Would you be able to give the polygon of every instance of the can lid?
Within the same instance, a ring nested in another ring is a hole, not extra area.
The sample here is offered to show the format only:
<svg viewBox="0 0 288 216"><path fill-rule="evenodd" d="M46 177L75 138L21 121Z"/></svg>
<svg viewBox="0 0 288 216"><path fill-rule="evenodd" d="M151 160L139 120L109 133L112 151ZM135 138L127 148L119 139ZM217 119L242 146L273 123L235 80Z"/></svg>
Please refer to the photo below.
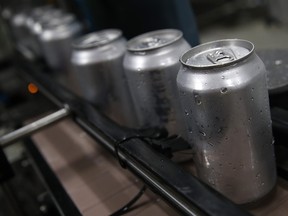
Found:
<svg viewBox="0 0 288 216"><path fill-rule="evenodd" d="M19 13L17 13L12 17L12 21L13 25L20 26L25 26L26 22L28 18L27 13L27 11L23 11Z"/></svg>
<svg viewBox="0 0 288 216"><path fill-rule="evenodd" d="M28 17L27 18L26 24L28 28L33 28L34 23L36 22L47 13L51 11L57 10L58 9L54 9L51 5L46 5L48 6L38 7L31 10Z"/></svg>
<svg viewBox="0 0 288 216"><path fill-rule="evenodd" d="M44 29L56 29L60 27L68 25L76 21L76 19L74 15L70 14L64 14L61 16L57 16L50 19L45 19L41 21L41 25L43 28Z"/></svg>
<svg viewBox="0 0 288 216"><path fill-rule="evenodd" d="M3 19L7 20L11 19L12 15L12 13L11 9L7 7L8 8L3 8L1 12L1 15Z"/></svg>
<svg viewBox="0 0 288 216"><path fill-rule="evenodd" d="M224 66L228 65L233 64L249 56L254 50L254 45L250 42L245 40L235 39L223 39L225 40L220 40L202 44L191 49L185 53L179 58L182 64L189 67L202 68L211 68Z"/></svg>
<svg viewBox="0 0 288 216"><path fill-rule="evenodd" d="M35 22L37 22L41 23L46 21L50 21L48 20L56 18L60 18L66 15L63 12L63 11L57 9L53 9L53 10L46 11L42 14L43 15L39 17L37 21L36 19Z"/></svg>
<svg viewBox="0 0 288 216"><path fill-rule="evenodd" d="M32 8L31 15L33 18L37 18L43 15L44 12L45 14L45 12L50 10L54 10L54 7L51 5L44 5L46 6L37 7L33 9Z"/></svg>
<svg viewBox="0 0 288 216"><path fill-rule="evenodd" d="M91 33L84 36L74 41L73 45L72 43L73 48L78 49L88 49L97 47L105 45L121 37L122 35L122 31L117 29L107 29L100 31Z"/></svg>
<svg viewBox="0 0 288 216"><path fill-rule="evenodd" d="M146 33L133 38L129 41L128 40L127 48L129 51L136 52L140 52L157 49L171 44L177 41L182 38L183 33L181 31L174 29L162 29L164 30L159 30Z"/></svg>

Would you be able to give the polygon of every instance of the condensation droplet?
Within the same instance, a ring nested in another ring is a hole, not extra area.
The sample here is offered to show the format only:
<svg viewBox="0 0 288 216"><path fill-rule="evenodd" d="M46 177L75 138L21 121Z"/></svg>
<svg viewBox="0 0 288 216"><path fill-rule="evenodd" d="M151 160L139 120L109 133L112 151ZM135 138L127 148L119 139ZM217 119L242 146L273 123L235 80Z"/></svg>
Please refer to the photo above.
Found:
<svg viewBox="0 0 288 216"><path fill-rule="evenodd" d="M249 116L248 121L251 121L253 119L250 117Z"/></svg>
<svg viewBox="0 0 288 216"><path fill-rule="evenodd" d="M189 113L186 109L184 112L185 112L185 116L186 114L188 117Z"/></svg>
<svg viewBox="0 0 288 216"><path fill-rule="evenodd" d="M186 95L185 91L180 91L181 95L184 95L182 96Z"/></svg>
<svg viewBox="0 0 288 216"><path fill-rule="evenodd" d="M254 91L254 88L251 88L252 91Z"/></svg>
<svg viewBox="0 0 288 216"><path fill-rule="evenodd" d="M182 70L183 72L187 71L187 67L184 67L183 65Z"/></svg>
<svg viewBox="0 0 288 216"><path fill-rule="evenodd" d="M197 105L201 105L202 103L201 98L200 100L200 95L196 93L195 92L194 97L195 101Z"/></svg>
<svg viewBox="0 0 288 216"><path fill-rule="evenodd" d="M225 76L221 76L221 79L225 79Z"/></svg>
<svg viewBox="0 0 288 216"><path fill-rule="evenodd" d="M251 101L254 101L254 97L251 97Z"/></svg>
<svg viewBox="0 0 288 216"><path fill-rule="evenodd" d="M257 173L256 176L256 178L259 178L260 177L260 173Z"/></svg>
<svg viewBox="0 0 288 216"><path fill-rule="evenodd" d="M220 90L221 94L225 94L229 91L228 90L225 86L224 88L220 88L222 89Z"/></svg>
<svg viewBox="0 0 288 216"><path fill-rule="evenodd" d="M266 184L263 182L261 182L261 186L264 186Z"/></svg>
<svg viewBox="0 0 288 216"><path fill-rule="evenodd" d="M199 132L202 136L206 137L206 133L202 131L199 131Z"/></svg>
<svg viewBox="0 0 288 216"><path fill-rule="evenodd" d="M218 134L222 132L223 128L222 127L218 129L217 132Z"/></svg>
<svg viewBox="0 0 288 216"><path fill-rule="evenodd" d="M282 60L276 60L275 63L275 65L281 65L282 64Z"/></svg>

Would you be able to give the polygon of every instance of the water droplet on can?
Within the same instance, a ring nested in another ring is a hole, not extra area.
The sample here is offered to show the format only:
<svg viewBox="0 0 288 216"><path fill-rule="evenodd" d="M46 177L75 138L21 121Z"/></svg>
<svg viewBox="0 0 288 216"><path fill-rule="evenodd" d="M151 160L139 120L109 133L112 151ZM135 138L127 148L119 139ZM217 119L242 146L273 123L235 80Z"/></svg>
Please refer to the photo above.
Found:
<svg viewBox="0 0 288 216"><path fill-rule="evenodd" d="M197 105L201 105L202 103L200 97L201 96L197 93L195 93L194 96L195 101Z"/></svg>
<svg viewBox="0 0 288 216"><path fill-rule="evenodd" d="M202 136L206 137L206 133L202 131L199 131L199 132Z"/></svg>
<svg viewBox="0 0 288 216"><path fill-rule="evenodd" d="M229 90L225 87L220 89L221 94L226 94L228 91Z"/></svg>

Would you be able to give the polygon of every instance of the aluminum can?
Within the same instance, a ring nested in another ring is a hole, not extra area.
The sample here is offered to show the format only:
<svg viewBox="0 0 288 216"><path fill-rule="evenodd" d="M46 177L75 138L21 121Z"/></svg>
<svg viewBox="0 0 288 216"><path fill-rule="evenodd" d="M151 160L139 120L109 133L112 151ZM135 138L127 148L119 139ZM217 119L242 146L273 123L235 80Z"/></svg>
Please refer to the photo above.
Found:
<svg viewBox="0 0 288 216"><path fill-rule="evenodd" d="M71 53L72 49L71 45L74 39L81 35L82 30L82 26L76 19L72 14L66 14L61 17L57 17L46 21L48 22L42 22L41 31L38 37L39 42L45 59L48 65L51 68L60 72L67 74L69 70L70 60Z"/></svg>
<svg viewBox="0 0 288 216"><path fill-rule="evenodd" d="M30 36L32 42L32 46L31 44L30 47L35 55L38 57L43 57L43 51L41 50L41 46L39 40L39 36L41 33L43 24L45 24L56 18L61 19L61 18L66 15L63 12L63 11L56 9L47 9L40 15L39 15L32 20L29 21L31 22L26 23L29 30Z"/></svg>
<svg viewBox="0 0 288 216"><path fill-rule="evenodd" d="M179 106L180 104L177 90L176 77L180 67L179 57L182 53L190 48L190 46L183 37L181 31L173 29L164 29L143 34L132 39L128 43L127 48L128 50L124 59L124 66L130 90L135 108L138 121L138 127L144 128L157 127L162 127L166 128L170 135L181 134L182 130L181 129L183 124L181 116L179 115L181 110Z"/></svg>
<svg viewBox="0 0 288 216"><path fill-rule="evenodd" d="M21 11L23 12L19 12L12 15L11 20L11 29L12 37L14 38L16 47L17 48L21 50L22 49L28 49L28 47L30 43L29 32L27 28L26 27L26 22L28 18L28 14L27 11Z"/></svg>
<svg viewBox="0 0 288 216"><path fill-rule="evenodd" d="M108 29L88 34L74 41L71 61L74 74L79 87L80 95L94 104L116 121L127 126L135 126L135 116L130 93L128 87L123 68L123 59L126 49L126 39L122 36L122 32L117 29Z"/></svg>
<svg viewBox="0 0 288 216"><path fill-rule="evenodd" d="M180 59L182 66L177 77L177 82L184 115L189 133L189 141L192 145L197 173L199 178L238 204L242 204L256 201L271 191L275 184L276 178L274 150L269 103L265 67L263 63L254 51L254 45L249 41L234 39L228 39L208 43L195 47L184 54Z"/></svg>
<svg viewBox="0 0 288 216"><path fill-rule="evenodd" d="M26 45L26 48L28 48L33 56L34 56L34 58L42 57L42 53L38 41L33 32L32 32L35 25L41 18L52 11L58 11L55 9L50 5L44 5L46 6L37 7L32 9L27 15L27 17L25 21L25 31L27 35L26 37L28 42Z"/></svg>

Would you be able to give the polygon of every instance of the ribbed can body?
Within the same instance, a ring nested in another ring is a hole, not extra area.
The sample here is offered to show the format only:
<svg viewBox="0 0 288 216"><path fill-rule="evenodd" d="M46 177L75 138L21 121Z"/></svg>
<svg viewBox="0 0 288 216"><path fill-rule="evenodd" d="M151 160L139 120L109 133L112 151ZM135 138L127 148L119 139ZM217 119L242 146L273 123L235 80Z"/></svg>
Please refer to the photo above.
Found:
<svg viewBox="0 0 288 216"><path fill-rule="evenodd" d="M41 48L43 52L44 57L47 63L52 69L57 70L61 70L66 72L70 64L70 59L72 48L72 43L75 38L81 35L82 29L81 24L76 21L69 22L65 23L61 23L63 18L58 18L58 21L54 20L53 22L59 22L59 25L57 24L49 26L43 26L40 34L38 35Z"/></svg>
<svg viewBox="0 0 288 216"><path fill-rule="evenodd" d="M109 29L91 33L80 38L74 43L71 61L72 69L78 85L80 95L99 107L100 109L110 117L119 123L127 126L134 127L135 125L135 113L125 74L123 68L123 59L126 49L126 39L122 35L122 31L115 29Z"/></svg>
<svg viewBox="0 0 288 216"><path fill-rule="evenodd" d="M190 45L184 40L180 31L171 29L148 32L133 39L128 42L128 50L124 59L124 66L135 108L138 121L138 126L142 128L157 127L163 127L167 129L170 135L179 134L183 132L181 129L183 124L183 120L180 114L180 104L177 90L176 79L180 65L179 58L182 53L190 48Z"/></svg>
<svg viewBox="0 0 288 216"><path fill-rule="evenodd" d="M275 186L276 176L274 151L270 111L264 64L255 53L253 43L236 39L211 42L194 48L184 54L180 59L183 64L178 74L177 81L181 102L183 108L182 112L185 117L189 139L195 155L194 159L199 178L237 203L241 204L255 201L268 193Z"/></svg>

